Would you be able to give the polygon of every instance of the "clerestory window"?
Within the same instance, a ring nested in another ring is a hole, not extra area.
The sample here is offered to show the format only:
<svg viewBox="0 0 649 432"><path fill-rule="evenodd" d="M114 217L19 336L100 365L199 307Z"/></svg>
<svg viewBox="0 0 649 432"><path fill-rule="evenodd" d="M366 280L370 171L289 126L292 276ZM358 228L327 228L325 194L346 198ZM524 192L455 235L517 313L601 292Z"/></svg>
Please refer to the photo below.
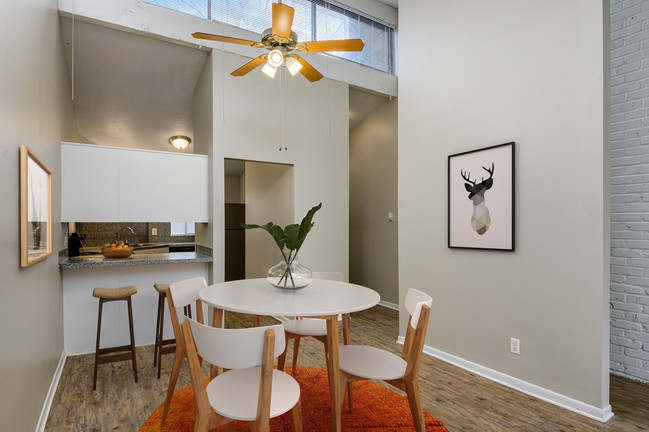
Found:
<svg viewBox="0 0 649 432"><path fill-rule="evenodd" d="M362 52L349 52L321 53L355 62L395 76L395 30L394 26L332 2L321 0L285 0L282 2L295 9L295 13L292 29L302 42L318 40L345 39L360 38L366 44ZM206 19L221 22L260 34L272 25L270 21L273 0L147 0L147 2Z"/></svg>

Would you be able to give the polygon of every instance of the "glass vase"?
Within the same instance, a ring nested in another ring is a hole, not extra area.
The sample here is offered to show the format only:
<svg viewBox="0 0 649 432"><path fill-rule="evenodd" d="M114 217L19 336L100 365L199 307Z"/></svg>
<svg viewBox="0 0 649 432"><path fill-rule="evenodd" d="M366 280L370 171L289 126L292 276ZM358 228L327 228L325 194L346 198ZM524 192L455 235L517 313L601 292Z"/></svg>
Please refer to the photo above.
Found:
<svg viewBox="0 0 649 432"><path fill-rule="evenodd" d="M267 275L267 279L270 284L278 288L285 290L294 290L306 287L312 282L312 271L307 267L299 263L296 255L285 250L279 263L269 269Z"/></svg>

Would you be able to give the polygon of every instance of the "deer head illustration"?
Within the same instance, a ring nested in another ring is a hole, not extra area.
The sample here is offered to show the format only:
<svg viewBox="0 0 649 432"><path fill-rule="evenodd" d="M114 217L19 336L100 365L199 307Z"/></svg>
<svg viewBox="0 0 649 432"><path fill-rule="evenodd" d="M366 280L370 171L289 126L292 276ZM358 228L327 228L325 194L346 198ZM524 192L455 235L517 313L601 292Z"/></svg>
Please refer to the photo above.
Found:
<svg viewBox="0 0 649 432"><path fill-rule="evenodd" d="M469 193L468 198L472 200L473 206L473 211L471 219L471 224L474 230L480 235L486 233L490 225L490 216L488 208L486 206L484 193L492 187L493 182L494 165L492 161L492 167L489 169L483 166L482 168L489 173L489 177L484 180L484 176L479 184L470 178L470 172L465 172L461 170L461 176L468 183L465 183L465 188Z"/></svg>

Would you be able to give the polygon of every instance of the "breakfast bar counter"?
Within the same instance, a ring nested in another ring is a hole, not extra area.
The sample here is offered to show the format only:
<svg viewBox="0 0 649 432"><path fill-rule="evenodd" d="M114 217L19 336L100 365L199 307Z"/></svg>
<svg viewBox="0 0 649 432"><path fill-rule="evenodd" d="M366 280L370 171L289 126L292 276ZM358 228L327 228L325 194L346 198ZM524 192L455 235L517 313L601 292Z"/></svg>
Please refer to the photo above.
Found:
<svg viewBox="0 0 649 432"><path fill-rule="evenodd" d="M209 255L198 252L149 253L151 254L137 252L126 258L107 258L102 255L89 255L73 257L61 256L59 259L59 268L64 269L103 267L119 267L145 265L166 264L199 263L209 263L213 262L213 257Z"/></svg>

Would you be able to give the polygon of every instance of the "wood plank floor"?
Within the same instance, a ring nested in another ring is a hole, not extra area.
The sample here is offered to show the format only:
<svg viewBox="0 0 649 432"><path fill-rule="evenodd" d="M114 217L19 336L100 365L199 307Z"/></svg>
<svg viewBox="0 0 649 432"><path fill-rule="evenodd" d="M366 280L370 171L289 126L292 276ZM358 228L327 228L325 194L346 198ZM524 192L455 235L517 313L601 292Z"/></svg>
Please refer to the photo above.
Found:
<svg viewBox="0 0 649 432"><path fill-rule="evenodd" d="M450 431L498 432L503 431L649 431L649 386L612 375L610 400L615 416L605 424L592 420L513 390L428 356L423 356L420 375L420 387L424 409L444 423ZM153 346L137 348L139 383L134 383L130 362L100 365L97 390L92 392L93 355L74 356L67 359L55 396L45 431L136 431L164 399L174 354L164 355L161 379L157 379L152 363ZM398 334L398 312L378 306L352 315L352 343L368 344L399 352L402 346L395 344ZM322 343L309 338L302 340L298 366L325 367ZM226 313L226 326L232 328L252 325L250 316ZM190 383L186 362L182 369L177 390ZM275 319L262 317L262 325L275 323ZM287 358L290 365L291 345ZM151 323L151 333L156 323Z"/></svg>

